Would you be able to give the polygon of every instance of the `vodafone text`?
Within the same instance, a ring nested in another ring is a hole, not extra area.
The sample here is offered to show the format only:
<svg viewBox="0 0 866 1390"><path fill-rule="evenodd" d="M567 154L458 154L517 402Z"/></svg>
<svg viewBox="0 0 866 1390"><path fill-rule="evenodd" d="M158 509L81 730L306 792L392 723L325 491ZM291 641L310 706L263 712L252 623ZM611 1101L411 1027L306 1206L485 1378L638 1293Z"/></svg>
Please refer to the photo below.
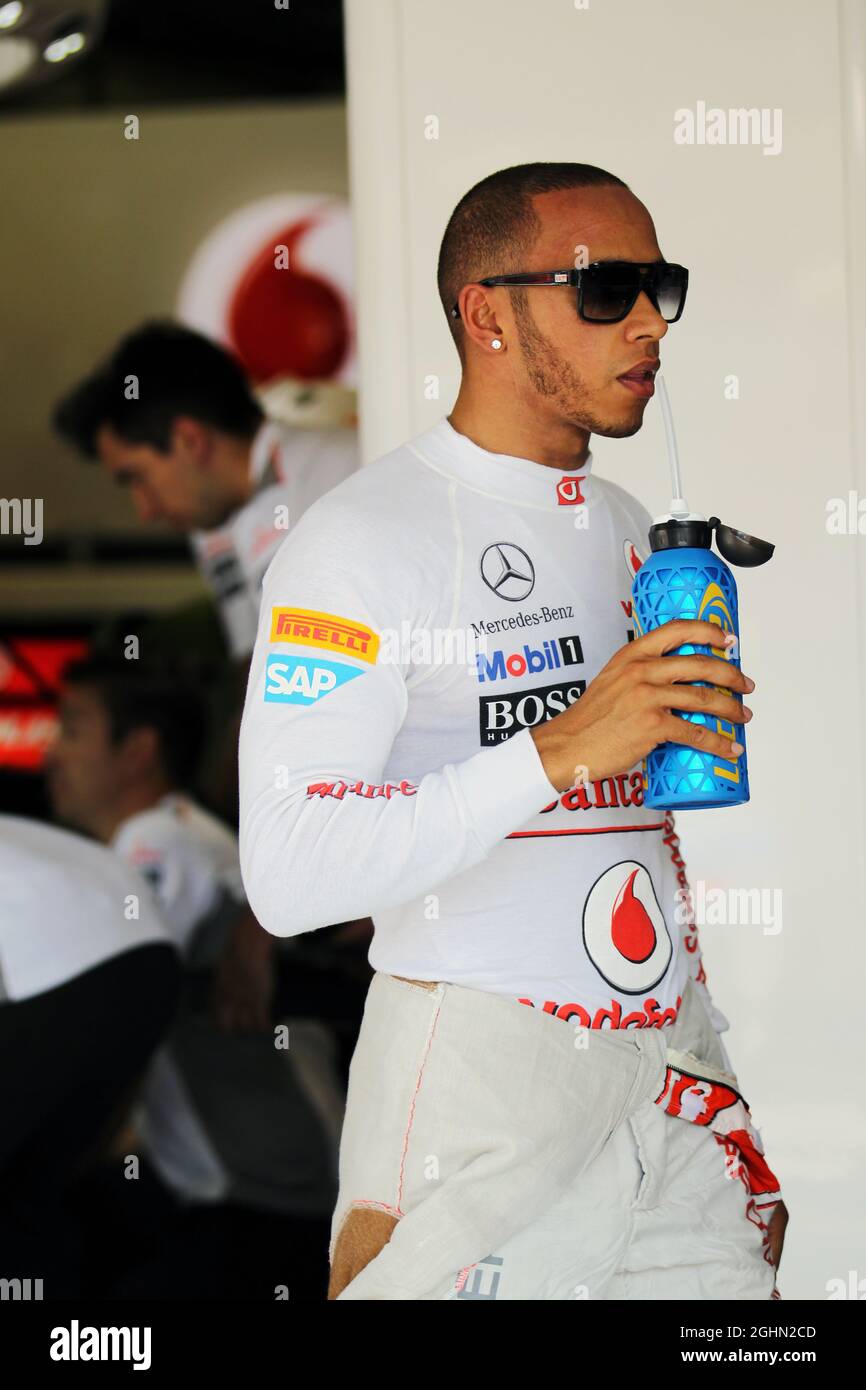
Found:
<svg viewBox="0 0 866 1390"><path fill-rule="evenodd" d="M639 1010L623 1014L622 1004L612 998L610 1008L598 1008L593 1015L579 1003L572 1002L560 1005L548 999L542 1006L542 1011L564 1020L575 1020L580 1027L596 1029L606 1028L619 1029L654 1027L658 1028L675 1023L683 997L678 995L675 1006L661 1010L657 999L650 997L644 1000ZM535 1007L531 999L525 997L518 999L519 1003Z"/></svg>

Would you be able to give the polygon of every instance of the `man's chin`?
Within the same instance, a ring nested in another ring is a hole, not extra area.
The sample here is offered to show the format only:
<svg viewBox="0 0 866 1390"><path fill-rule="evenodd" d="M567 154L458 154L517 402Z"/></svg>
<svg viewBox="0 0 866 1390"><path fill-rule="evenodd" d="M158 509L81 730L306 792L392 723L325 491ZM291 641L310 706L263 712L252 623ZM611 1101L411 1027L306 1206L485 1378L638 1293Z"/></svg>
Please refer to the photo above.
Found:
<svg viewBox="0 0 866 1390"><path fill-rule="evenodd" d="M616 411L608 410L601 418L601 422L593 426L593 432L604 437L615 438L629 437L637 433L643 425L647 399L636 398Z"/></svg>
<svg viewBox="0 0 866 1390"><path fill-rule="evenodd" d="M629 437L637 433L643 425L643 412L636 414L632 413L628 418L616 418L597 416L590 418L584 413L573 422L588 430L594 435L611 438L620 438Z"/></svg>
<svg viewBox="0 0 866 1390"><path fill-rule="evenodd" d="M69 830L81 834L89 833L86 823L86 817L82 816L68 800L58 796L52 796L51 803L53 818L56 823Z"/></svg>
<svg viewBox="0 0 866 1390"><path fill-rule="evenodd" d="M220 529L229 523L234 513L231 509L222 508L201 513L197 516L173 523L178 530L182 530L186 532L194 530L210 531Z"/></svg>
<svg viewBox="0 0 866 1390"><path fill-rule="evenodd" d="M582 405L574 413L570 413L571 422L594 435L611 438L625 438L635 434L642 428L647 401L635 398L631 402L619 403L619 408L599 402L594 409ZM619 396L625 393L618 389Z"/></svg>
<svg viewBox="0 0 866 1390"><path fill-rule="evenodd" d="M604 437L615 438L629 437L635 434L643 427L643 416L638 418L633 420L614 423L607 425L596 425L592 432Z"/></svg>
<svg viewBox="0 0 866 1390"><path fill-rule="evenodd" d="M215 529L210 524L206 524L197 518L186 515L174 514L163 514L161 520L172 530L180 534L185 534L192 530L200 529L204 530Z"/></svg>

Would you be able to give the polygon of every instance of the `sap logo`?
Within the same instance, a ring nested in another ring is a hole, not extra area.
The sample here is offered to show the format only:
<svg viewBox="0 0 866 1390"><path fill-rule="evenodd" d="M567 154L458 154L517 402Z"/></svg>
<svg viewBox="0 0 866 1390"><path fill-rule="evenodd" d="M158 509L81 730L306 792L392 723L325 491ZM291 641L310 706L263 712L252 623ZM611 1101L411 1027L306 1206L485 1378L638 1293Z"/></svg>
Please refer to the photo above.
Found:
<svg viewBox="0 0 866 1390"><path fill-rule="evenodd" d="M546 721L563 712L583 694L586 688L586 680L576 680L568 682L534 688L498 697L484 697L479 701L480 739L482 746L504 742L518 732Z"/></svg>
<svg viewBox="0 0 866 1390"><path fill-rule="evenodd" d="M479 682L489 682L536 673L548 669L557 669L564 665L582 664L584 660L579 635L544 640L540 648L524 645L519 652L507 653L501 650L494 651L490 657L480 653L476 656L477 676Z"/></svg>
<svg viewBox="0 0 866 1390"><path fill-rule="evenodd" d="M279 702L310 706L338 687L365 673L361 670L342 663L298 657L289 659L278 655L270 655L267 662L264 698L266 702Z"/></svg>

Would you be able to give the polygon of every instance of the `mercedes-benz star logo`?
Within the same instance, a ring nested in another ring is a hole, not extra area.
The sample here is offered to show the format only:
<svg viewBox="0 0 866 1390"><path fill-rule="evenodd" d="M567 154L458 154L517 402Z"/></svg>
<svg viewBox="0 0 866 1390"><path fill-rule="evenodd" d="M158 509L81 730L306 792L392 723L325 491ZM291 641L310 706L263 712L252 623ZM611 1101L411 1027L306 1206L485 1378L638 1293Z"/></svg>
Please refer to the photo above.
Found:
<svg viewBox="0 0 866 1390"><path fill-rule="evenodd" d="M534 566L526 552L513 543L493 543L483 551L480 562L481 575L484 582L499 598L513 602L522 601L532 592L535 580Z"/></svg>

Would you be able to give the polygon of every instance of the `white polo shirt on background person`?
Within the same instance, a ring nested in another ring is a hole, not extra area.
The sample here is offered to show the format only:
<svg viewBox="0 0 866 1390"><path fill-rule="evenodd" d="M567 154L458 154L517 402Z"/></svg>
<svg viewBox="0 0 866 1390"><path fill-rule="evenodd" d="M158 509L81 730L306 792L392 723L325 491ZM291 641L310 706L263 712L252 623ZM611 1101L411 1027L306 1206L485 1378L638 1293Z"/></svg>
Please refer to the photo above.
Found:
<svg viewBox="0 0 866 1390"><path fill-rule="evenodd" d="M225 824L187 796L174 792L165 796L153 806L128 818L117 827L111 841L111 849L146 878L155 892L171 934L180 952L189 955L198 926L222 907L240 909L246 902L240 874L237 840Z"/></svg>
<svg viewBox="0 0 866 1390"><path fill-rule="evenodd" d="M232 657L238 659L250 656L255 642L262 581L266 569L287 534L311 504L358 468L359 460L357 433L349 428L319 429L298 428L268 419L256 434L251 447L250 472L254 490L248 502L234 514L224 527L190 533L190 542L200 573L213 592Z"/></svg>
<svg viewBox="0 0 866 1390"><path fill-rule="evenodd" d="M102 845L69 831L24 818L0 816L0 1003L28 999L54 989L117 956L145 944L170 942L170 936L155 898L139 876Z"/></svg>
<svg viewBox="0 0 866 1390"><path fill-rule="evenodd" d="M330 1210L330 1170L335 1170L343 1097L328 1065L329 1038L315 1021L291 1020L291 1052L278 1053L272 1033L240 1037L223 1033L207 1018L182 1008L174 1032L152 1059L135 1119L152 1163L163 1180L181 1200L211 1203L234 1199L273 1209L314 1215ZM236 837L223 823L184 794L174 792L120 824L113 835L112 849L152 885L172 936L188 967L203 969L214 966L238 913L245 907ZM248 1105L246 1129L227 1113L234 1101ZM275 1134L277 1118L283 1123L282 1135ZM203 1094L199 1103L194 1093L198 1085Z"/></svg>

